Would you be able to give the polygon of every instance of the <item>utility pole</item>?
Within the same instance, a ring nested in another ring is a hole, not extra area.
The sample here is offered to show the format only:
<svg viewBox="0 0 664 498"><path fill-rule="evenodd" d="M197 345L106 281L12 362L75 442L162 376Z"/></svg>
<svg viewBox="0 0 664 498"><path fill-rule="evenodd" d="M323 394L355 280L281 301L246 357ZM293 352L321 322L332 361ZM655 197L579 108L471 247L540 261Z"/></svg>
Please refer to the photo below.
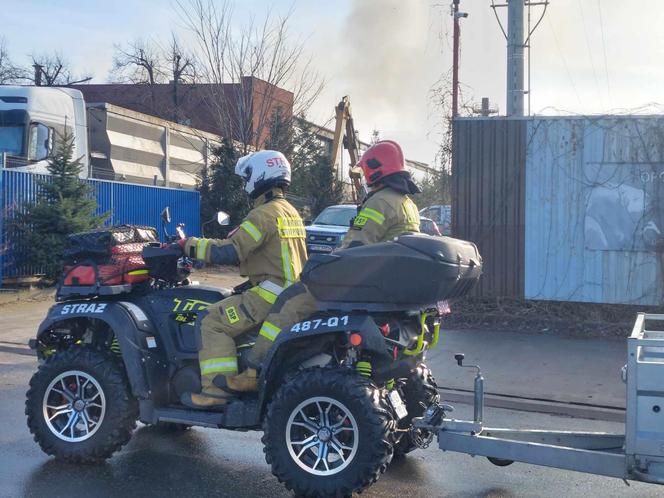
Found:
<svg viewBox="0 0 664 498"><path fill-rule="evenodd" d="M507 102L506 108L507 116L524 116L524 110L524 4L524 0L507 0L508 16L507 45Z"/></svg>
<svg viewBox="0 0 664 498"><path fill-rule="evenodd" d="M468 13L459 12L459 8L460 0L453 0L451 7L451 14L453 17L453 70L452 93L452 117L454 118L458 116L458 97L459 83L458 79L459 65L459 52L460 30L459 19L462 18L468 17Z"/></svg>

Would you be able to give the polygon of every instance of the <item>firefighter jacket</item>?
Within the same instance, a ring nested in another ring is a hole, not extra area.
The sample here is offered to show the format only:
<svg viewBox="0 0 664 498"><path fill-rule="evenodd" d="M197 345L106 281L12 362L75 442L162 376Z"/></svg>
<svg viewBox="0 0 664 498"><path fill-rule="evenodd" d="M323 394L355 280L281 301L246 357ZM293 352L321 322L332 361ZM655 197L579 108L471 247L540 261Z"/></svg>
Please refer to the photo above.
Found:
<svg viewBox="0 0 664 498"><path fill-rule="evenodd" d="M280 290L298 280L307 257L305 240L306 236L303 222L298 212L285 198L281 189L275 188L258 197L254 202L254 206L236 230L231 233L228 238L223 240L189 238L185 245L185 254L192 255L197 259L212 263L230 264L218 256L223 253L224 247L231 245L237 255L236 263L239 267L241 275L247 277L254 285L269 289L273 294L278 295ZM272 285L264 285L267 280L281 289L277 289ZM273 295L270 300L275 300Z"/></svg>
<svg viewBox="0 0 664 498"><path fill-rule="evenodd" d="M350 246L371 244L390 240L406 232L419 232L420 219L417 207L413 201L405 194L399 192L390 187L384 187L369 194L360 207L351 227L344 239L341 248L346 248Z"/></svg>

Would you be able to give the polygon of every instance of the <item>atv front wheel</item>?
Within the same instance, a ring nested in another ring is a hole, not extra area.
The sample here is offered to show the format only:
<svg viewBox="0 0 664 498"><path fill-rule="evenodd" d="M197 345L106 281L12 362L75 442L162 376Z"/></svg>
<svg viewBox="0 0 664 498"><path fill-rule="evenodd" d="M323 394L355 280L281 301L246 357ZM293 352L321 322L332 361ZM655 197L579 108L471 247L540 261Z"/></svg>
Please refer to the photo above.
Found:
<svg viewBox="0 0 664 498"><path fill-rule="evenodd" d="M263 444L267 462L271 465L273 474L298 496L325 497L347 496L364 489L377 480L392 459L392 447L389 441L392 418L384 405L378 389L371 381L350 371L338 369L315 368L301 372L277 391L269 407L264 424Z"/></svg>
<svg viewBox="0 0 664 498"><path fill-rule="evenodd" d="M408 414L405 418L400 421L398 425L399 429L410 429L411 427L413 418L422 416L427 407L433 403L439 401L440 397L435 380L429 368L421 362L411 373L402 389L405 399L405 403ZM403 432L401 437L398 442L394 445L394 458L401 458L419 447L415 443L410 432Z"/></svg>
<svg viewBox="0 0 664 498"><path fill-rule="evenodd" d="M99 351L81 347L72 347L47 358L30 380L30 387L27 393L26 410L28 426L36 441L45 453L72 463L96 463L105 460L127 443L136 424L137 403L130 393L125 376L116 359Z"/></svg>

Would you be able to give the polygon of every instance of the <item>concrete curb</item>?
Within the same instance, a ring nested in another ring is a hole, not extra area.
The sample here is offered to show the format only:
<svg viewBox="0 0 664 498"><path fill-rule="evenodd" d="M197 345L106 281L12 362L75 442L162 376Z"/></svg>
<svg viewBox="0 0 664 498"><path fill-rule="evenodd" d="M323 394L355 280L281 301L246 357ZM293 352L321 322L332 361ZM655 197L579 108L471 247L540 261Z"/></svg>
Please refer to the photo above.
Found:
<svg viewBox="0 0 664 498"><path fill-rule="evenodd" d="M553 415L625 423L625 409L608 407L577 403L567 403L556 401L531 399L514 396L495 394L485 394L484 399L485 406L520 411L543 413ZM472 405L474 398L472 392L443 388L439 388L443 401Z"/></svg>

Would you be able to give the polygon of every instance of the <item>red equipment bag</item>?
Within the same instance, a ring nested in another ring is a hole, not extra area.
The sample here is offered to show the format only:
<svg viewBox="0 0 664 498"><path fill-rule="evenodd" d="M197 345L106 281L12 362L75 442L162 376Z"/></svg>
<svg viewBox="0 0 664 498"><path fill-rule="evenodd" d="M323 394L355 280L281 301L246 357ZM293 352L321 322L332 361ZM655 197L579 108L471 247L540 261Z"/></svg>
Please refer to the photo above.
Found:
<svg viewBox="0 0 664 498"><path fill-rule="evenodd" d="M62 283L63 287L109 286L140 283L149 280L148 269L141 255L144 247L149 244L158 242L157 232L149 227L126 225L122 225L71 235L69 239L69 246L65 252L65 263Z"/></svg>

